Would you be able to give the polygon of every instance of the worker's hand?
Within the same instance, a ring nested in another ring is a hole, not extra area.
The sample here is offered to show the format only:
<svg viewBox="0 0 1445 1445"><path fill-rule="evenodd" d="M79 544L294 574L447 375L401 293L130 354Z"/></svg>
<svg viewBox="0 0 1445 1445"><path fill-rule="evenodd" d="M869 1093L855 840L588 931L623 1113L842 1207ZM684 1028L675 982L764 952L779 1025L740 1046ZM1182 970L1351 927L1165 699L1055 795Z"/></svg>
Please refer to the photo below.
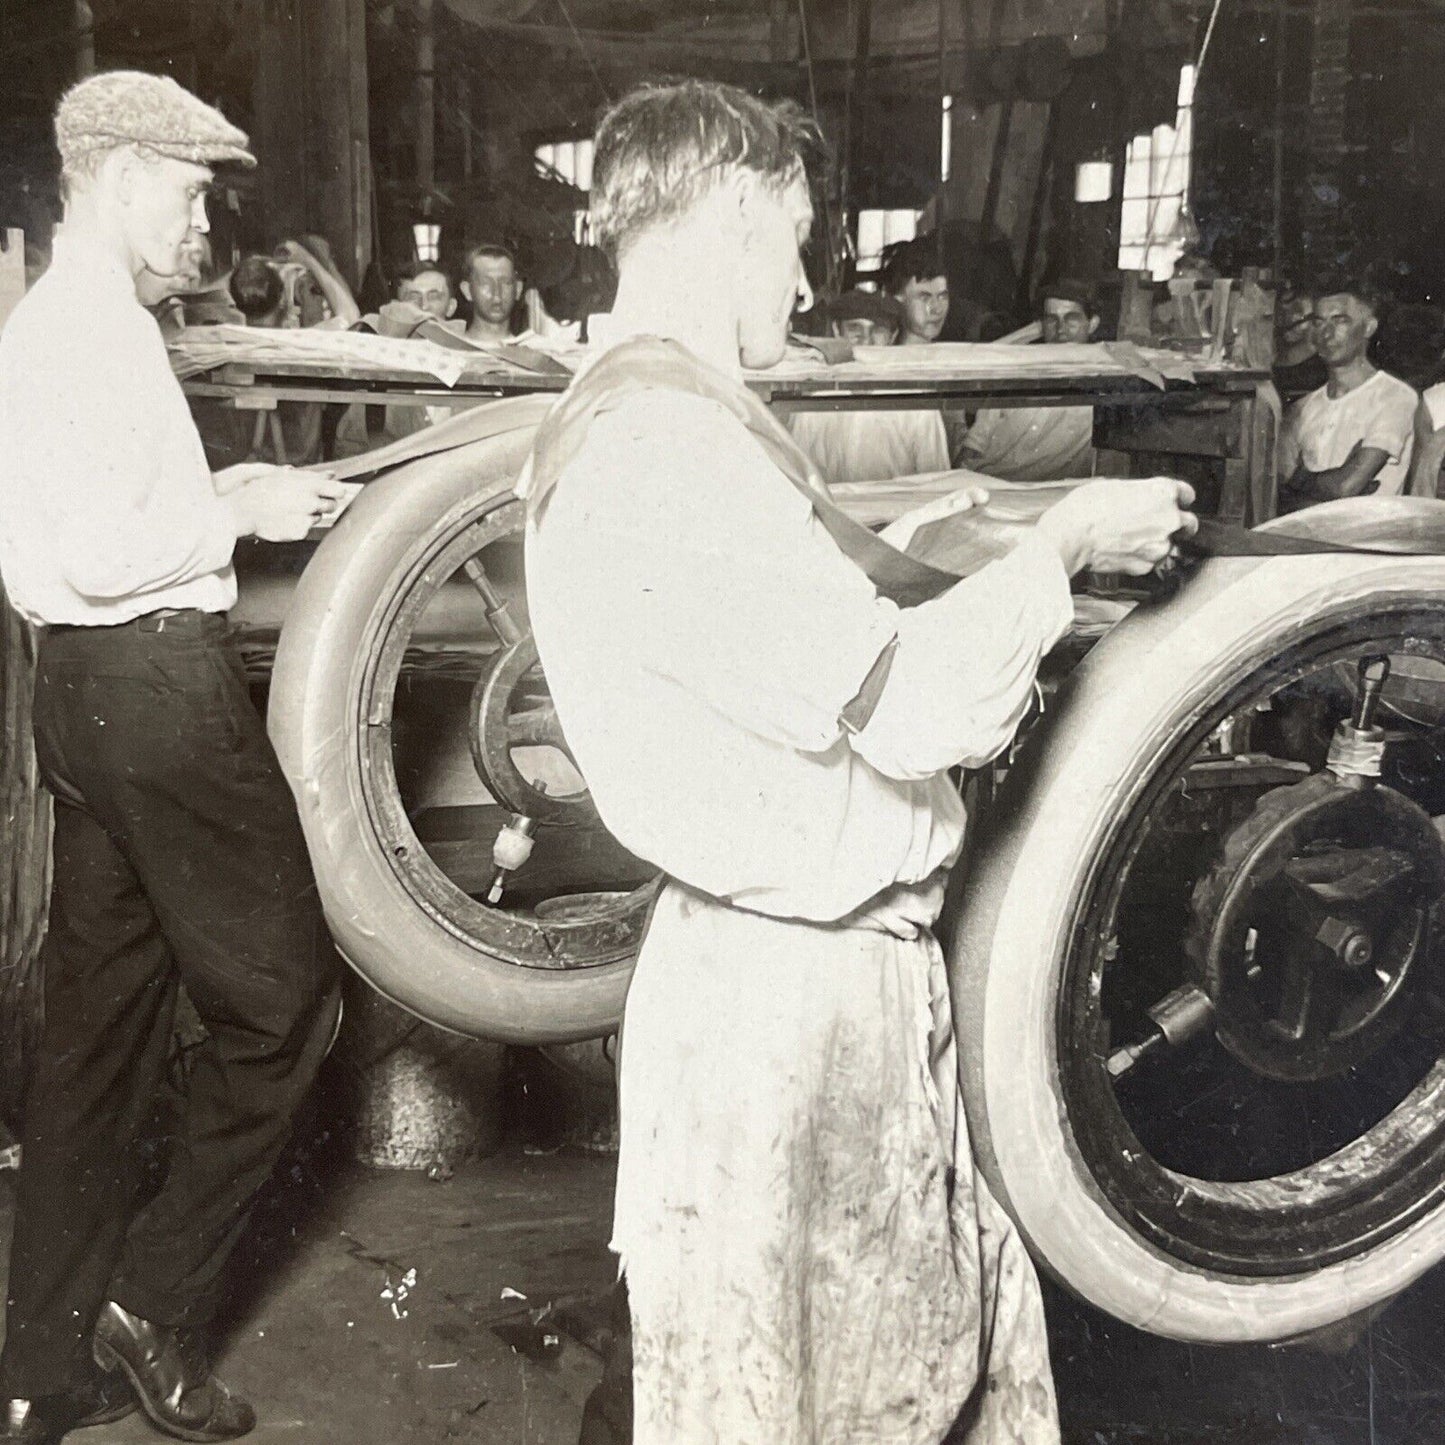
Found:
<svg viewBox="0 0 1445 1445"><path fill-rule="evenodd" d="M318 233L305 233L299 238L299 242L326 270L339 275L339 270L328 239Z"/></svg>
<svg viewBox="0 0 1445 1445"><path fill-rule="evenodd" d="M213 474L213 487L217 496L225 496L268 472L276 469L274 463L246 462L233 465Z"/></svg>
<svg viewBox="0 0 1445 1445"><path fill-rule="evenodd" d="M1147 574L1169 554L1173 539L1194 535L1199 522L1187 509L1194 500L1194 491L1187 483L1158 477L1145 479L1099 479L1080 486L1048 510L1039 519L1036 527L1056 545L1070 575L1084 569L1138 576Z"/></svg>
<svg viewBox="0 0 1445 1445"><path fill-rule="evenodd" d="M897 884L885 890L845 920L849 924L888 933L905 941L916 939L920 931L931 927L941 911L946 880L943 872L937 872L928 879L913 885Z"/></svg>
<svg viewBox="0 0 1445 1445"><path fill-rule="evenodd" d="M308 270L316 269L320 264L317 258L301 243L292 239L286 239L279 243L274 253L277 260L298 265Z"/></svg>
<svg viewBox="0 0 1445 1445"><path fill-rule="evenodd" d="M264 540L277 542L302 540L310 530L333 514L347 496L347 488L329 473L285 467L267 467L265 471L230 493L225 499L232 508L238 536L254 535Z"/></svg>

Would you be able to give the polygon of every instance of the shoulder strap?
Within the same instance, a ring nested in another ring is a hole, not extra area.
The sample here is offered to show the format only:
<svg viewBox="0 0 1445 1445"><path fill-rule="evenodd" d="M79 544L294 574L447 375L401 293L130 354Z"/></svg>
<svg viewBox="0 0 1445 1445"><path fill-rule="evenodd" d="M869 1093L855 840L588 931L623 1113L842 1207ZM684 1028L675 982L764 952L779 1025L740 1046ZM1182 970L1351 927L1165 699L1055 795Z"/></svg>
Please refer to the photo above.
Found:
<svg viewBox="0 0 1445 1445"><path fill-rule="evenodd" d="M615 347L574 382L539 428L526 487L527 505L538 516L563 472L582 447L593 418L615 408L625 398L651 390L679 391L705 398L722 406L750 432L782 475L807 497L820 521L841 550L865 572L881 593L903 606L912 606L941 594L960 579L958 575L910 557L847 516L832 501L816 467L765 404L742 383L705 364L675 341L640 336Z"/></svg>

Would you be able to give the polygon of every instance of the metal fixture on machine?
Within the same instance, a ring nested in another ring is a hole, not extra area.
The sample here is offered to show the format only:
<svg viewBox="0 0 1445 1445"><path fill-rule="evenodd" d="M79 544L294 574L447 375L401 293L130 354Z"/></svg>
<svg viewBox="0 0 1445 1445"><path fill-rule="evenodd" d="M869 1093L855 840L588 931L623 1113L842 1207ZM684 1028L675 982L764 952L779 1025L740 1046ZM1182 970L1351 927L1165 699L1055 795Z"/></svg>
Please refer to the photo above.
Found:
<svg viewBox="0 0 1445 1445"><path fill-rule="evenodd" d="M1232 1055L1264 1077L1286 1080L1320 1079L1340 1074L1382 1045L1402 1021L1416 992L1413 975L1428 952L1431 905L1445 881L1445 847L1423 809L1380 782L1387 737L1374 720L1391 667L1387 655L1361 658L1357 668L1358 695L1353 715L1336 726L1325 771L1266 793L1248 817L1227 835L1215 864L1196 884L1185 946L1195 977L1145 1010L1153 1027L1142 1039L1111 1050L1105 1065L1115 1080L1164 1047L1177 1048L1211 1028Z"/></svg>
<svg viewBox="0 0 1445 1445"><path fill-rule="evenodd" d="M1262 1076L1282 1080L1317 1080L1339 1075L1382 1047L1409 1014L1429 954L1431 907L1445 886L1445 846L1426 812L1398 791L1378 783L1387 737L1374 719L1389 671L1389 658L1371 655L1358 663L1358 700L1352 717L1337 725L1325 771L1265 794L1249 816L1226 836L1214 866L1196 884L1185 948L1216 1034L1228 1052ZM1198 1033L1205 1010L1199 1003L1189 1015Z"/></svg>

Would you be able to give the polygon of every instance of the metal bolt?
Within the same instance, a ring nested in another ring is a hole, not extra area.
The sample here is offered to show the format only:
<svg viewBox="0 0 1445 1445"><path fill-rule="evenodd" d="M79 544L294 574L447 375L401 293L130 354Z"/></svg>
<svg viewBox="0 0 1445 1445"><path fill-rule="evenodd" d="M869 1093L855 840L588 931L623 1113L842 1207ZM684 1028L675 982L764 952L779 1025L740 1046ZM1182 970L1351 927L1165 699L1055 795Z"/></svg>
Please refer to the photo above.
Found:
<svg viewBox="0 0 1445 1445"><path fill-rule="evenodd" d="M1373 940L1367 931L1352 923L1337 918L1326 918L1316 932L1316 940L1336 956L1348 968L1360 968L1369 964L1373 957Z"/></svg>
<svg viewBox="0 0 1445 1445"><path fill-rule="evenodd" d="M1372 942L1367 934L1358 933L1348 941L1343 952L1343 963L1352 968L1359 968L1369 964L1373 956Z"/></svg>

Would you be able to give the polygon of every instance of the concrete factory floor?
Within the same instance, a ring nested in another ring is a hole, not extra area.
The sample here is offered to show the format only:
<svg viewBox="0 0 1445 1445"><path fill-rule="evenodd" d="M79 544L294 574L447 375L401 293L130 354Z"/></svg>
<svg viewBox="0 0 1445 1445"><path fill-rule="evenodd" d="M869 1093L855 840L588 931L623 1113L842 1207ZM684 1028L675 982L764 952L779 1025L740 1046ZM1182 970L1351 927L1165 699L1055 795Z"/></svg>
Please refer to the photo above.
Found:
<svg viewBox="0 0 1445 1445"><path fill-rule="evenodd" d="M351 1163L338 1140L321 1130L284 1161L239 1254L220 1372L260 1408L254 1445L387 1445L399 1441L471 1441L513 1445L574 1445L584 1399L601 1372L596 1345L612 1268L606 1248L614 1157L569 1147L547 1155L528 1154L515 1137L493 1156L435 1182L424 1174L370 1170ZM1338 1354L1262 1348L1192 1349L1137 1334L1050 1290L1048 1304L1059 1396L1069 1445L1428 1445L1445 1440L1445 1353L1440 1348L1445 1275L1442 1270L1405 1295L1354 1344ZM153 1445L158 1436L139 1418L71 1436L82 1445ZM0 1184L0 1247L9 1239L10 1190ZM530 1313L551 1304L553 1312L534 1330Z"/></svg>

